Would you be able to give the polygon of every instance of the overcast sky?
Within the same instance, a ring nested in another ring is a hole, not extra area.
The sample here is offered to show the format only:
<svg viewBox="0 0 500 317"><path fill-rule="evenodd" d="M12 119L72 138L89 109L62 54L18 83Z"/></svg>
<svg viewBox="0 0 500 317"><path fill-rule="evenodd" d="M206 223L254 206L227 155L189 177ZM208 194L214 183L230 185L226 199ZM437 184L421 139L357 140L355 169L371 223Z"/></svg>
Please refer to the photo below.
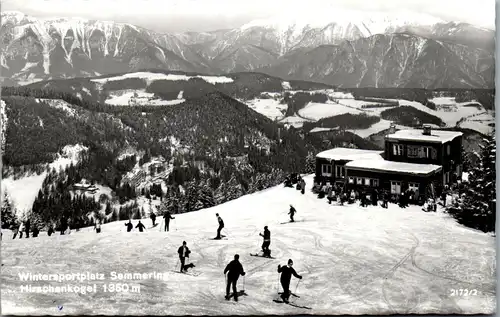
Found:
<svg viewBox="0 0 500 317"><path fill-rule="evenodd" d="M310 10L328 10L341 9L367 11L388 11L409 10L429 14L445 20L461 21L485 27L494 28L495 24L495 0L342 0L183 0L1 0L1 10L17 10L36 17L77 17L133 23L153 30L168 32L203 31L238 27L254 19L267 17L282 13L282 11L299 13L306 8Z"/></svg>

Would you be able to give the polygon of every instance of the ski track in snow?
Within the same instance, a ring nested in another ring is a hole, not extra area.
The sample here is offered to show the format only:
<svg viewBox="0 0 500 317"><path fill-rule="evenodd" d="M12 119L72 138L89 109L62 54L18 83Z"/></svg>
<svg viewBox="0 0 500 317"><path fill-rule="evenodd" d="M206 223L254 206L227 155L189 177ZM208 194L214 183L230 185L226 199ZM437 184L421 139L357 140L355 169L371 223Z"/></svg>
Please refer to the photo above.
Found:
<svg viewBox="0 0 500 317"><path fill-rule="evenodd" d="M96 235L90 227L69 235L48 237L44 231L38 239L11 240L6 234L2 242L2 307L5 314L26 314L34 311L38 314L53 314L57 312L56 305L63 305L64 314L142 314L197 315L302 314L305 310L287 305L274 304L272 300L277 297L277 264L284 265L289 258L294 259L296 271L304 277L296 291L297 279L292 279L291 290L302 297L292 299L296 304L312 307L311 314L385 314L389 313L450 314L492 313L495 308L495 258L494 237L461 226L444 213L424 213L417 205L403 210L391 203L388 208L328 205L325 199L319 200L310 191L313 176L306 176L308 187L305 196L293 189L280 186L240 198L212 208L175 216L169 232L160 232L158 227L145 231L126 233L123 221L102 225L103 232ZM247 274L239 279L238 290L242 290L244 278L246 295L238 303L224 301L225 290L223 270L235 253L240 254L240 260ZM43 273L105 273L105 281L33 282L19 281L20 272ZM19 293L20 286L30 284L34 286L48 283L52 285L97 285L98 292L83 294L67 293L53 294ZM190 260L201 274L197 277L172 273L178 261L176 251L185 239L192 252ZM275 260L249 256L259 250L262 240L258 235L267 224L272 233L271 249ZM167 279L111 280L111 272L124 273L166 272ZM106 293L102 291L103 284L117 282L140 286L140 293ZM217 226L216 211L223 217L226 227L223 232L229 240L213 241ZM452 289L477 289L478 296L454 297L450 295ZM290 202L297 210L296 223L279 224L288 220L287 214ZM147 229L152 225L149 219L143 219Z"/></svg>

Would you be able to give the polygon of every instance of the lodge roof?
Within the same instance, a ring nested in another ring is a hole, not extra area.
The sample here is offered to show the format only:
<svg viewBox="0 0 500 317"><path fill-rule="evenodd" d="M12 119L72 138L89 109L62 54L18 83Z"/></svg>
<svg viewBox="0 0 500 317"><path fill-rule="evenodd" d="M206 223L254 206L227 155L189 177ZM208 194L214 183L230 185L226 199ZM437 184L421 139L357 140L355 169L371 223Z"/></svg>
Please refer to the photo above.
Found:
<svg viewBox="0 0 500 317"><path fill-rule="evenodd" d="M368 150L356 149L339 147L335 148L321 152L315 156L318 158L321 158L329 160L340 160L351 161L359 159L383 160L381 155L385 151L373 150Z"/></svg>

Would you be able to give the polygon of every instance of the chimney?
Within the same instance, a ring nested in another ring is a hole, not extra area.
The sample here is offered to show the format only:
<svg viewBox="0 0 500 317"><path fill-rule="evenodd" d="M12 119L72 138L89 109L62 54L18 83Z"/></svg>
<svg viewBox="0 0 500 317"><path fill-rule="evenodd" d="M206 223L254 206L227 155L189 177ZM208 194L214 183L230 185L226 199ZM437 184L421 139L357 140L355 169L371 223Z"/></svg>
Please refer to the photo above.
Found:
<svg viewBox="0 0 500 317"><path fill-rule="evenodd" d="M423 125L423 135L429 135L430 137L431 133L431 126L429 125Z"/></svg>
<svg viewBox="0 0 500 317"><path fill-rule="evenodd" d="M390 124L389 132L387 133L392 134L396 133L396 125L393 123Z"/></svg>

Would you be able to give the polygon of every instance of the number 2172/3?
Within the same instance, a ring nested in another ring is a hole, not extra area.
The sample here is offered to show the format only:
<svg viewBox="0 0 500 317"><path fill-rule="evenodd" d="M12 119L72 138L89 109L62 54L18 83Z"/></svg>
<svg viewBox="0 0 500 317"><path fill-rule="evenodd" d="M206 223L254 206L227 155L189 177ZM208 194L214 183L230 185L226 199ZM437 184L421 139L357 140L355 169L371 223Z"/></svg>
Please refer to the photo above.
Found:
<svg viewBox="0 0 500 317"><path fill-rule="evenodd" d="M450 289L450 296L454 297L457 296L477 296L478 294L478 293L477 289Z"/></svg>

